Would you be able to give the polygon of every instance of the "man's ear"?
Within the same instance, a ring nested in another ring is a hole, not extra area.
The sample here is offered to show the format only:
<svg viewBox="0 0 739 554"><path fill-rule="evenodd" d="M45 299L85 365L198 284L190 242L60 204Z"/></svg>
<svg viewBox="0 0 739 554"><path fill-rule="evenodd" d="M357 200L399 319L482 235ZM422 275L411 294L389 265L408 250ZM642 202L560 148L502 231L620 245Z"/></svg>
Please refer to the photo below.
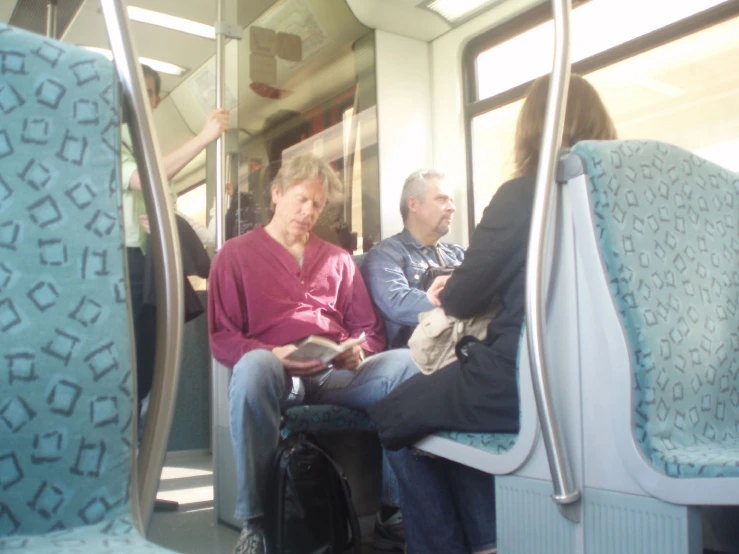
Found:
<svg viewBox="0 0 739 554"><path fill-rule="evenodd" d="M154 101L152 106L152 110L156 109L160 104L161 102L161 97L158 95L157 95Z"/></svg>
<svg viewBox="0 0 739 554"><path fill-rule="evenodd" d="M277 202L278 202L282 195L282 193L277 187L273 186L271 188L271 199L273 207Z"/></svg>
<svg viewBox="0 0 739 554"><path fill-rule="evenodd" d="M408 209L409 213L413 213L417 211L421 203L419 202L418 198L412 196L408 198Z"/></svg>

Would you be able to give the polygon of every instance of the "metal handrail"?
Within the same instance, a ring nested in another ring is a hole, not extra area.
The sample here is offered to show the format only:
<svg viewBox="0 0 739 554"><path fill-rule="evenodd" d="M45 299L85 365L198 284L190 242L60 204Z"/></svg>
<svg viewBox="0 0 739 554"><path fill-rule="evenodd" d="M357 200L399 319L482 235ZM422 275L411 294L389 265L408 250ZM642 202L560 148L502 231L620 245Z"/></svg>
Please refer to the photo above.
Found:
<svg viewBox="0 0 739 554"><path fill-rule="evenodd" d="M225 239L224 210L225 170L226 166L225 145L225 132L217 139L215 148L216 152L216 208L215 212L216 222L216 250L220 250ZM215 56L216 72L215 95L216 109L223 108L225 103L225 35L220 27L216 35L216 52ZM219 28L223 21L224 5L224 0L217 0L217 14L216 18Z"/></svg>
<svg viewBox="0 0 739 554"><path fill-rule="evenodd" d="M174 214L166 188L167 182L162 163L141 67L133 45L127 13L123 0L101 0L102 11L117 72L122 86L123 94L129 105L129 125L133 150L139 170L144 198L151 225L151 243L155 262L157 305L157 344L153 382L145 428L133 481L138 487L130 488L134 505L139 505L138 524L142 531L147 526L152 512L165 454L173 412L179 375L184 313L183 300L184 296L183 275L178 236Z"/></svg>
<svg viewBox="0 0 739 554"><path fill-rule="evenodd" d="M53 39L57 39L57 4L58 0L48 0L47 8L46 31L46 36Z"/></svg>
<svg viewBox="0 0 739 554"><path fill-rule="evenodd" d="M562 441L560 429L553 407L545 362L543 337L545 305L543 290L543 272L546 238L545 233L549 226L552 203L555 198L553 193L555 176L561 142L570 76L570 58L569 47L571 0L552 0L555 40L553 67L548 95L544 129L541 145L528 249L528 259L526 277L526 320L531 371L540 424L554 487L553 498L564 515L571 519L577 519L576 515L562 508L578 501L581 493L573 482L572 471L567 451Z"/></svg>

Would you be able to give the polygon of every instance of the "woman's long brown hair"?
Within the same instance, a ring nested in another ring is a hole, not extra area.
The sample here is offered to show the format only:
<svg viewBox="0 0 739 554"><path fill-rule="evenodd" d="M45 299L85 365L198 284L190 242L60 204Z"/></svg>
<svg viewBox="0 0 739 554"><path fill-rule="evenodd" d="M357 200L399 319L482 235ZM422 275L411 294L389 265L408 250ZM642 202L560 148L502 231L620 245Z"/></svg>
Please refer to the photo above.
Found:
<svg viewBox="0 0 739 554"><path fill-rule="evenodd" d="M612 140L617 138L615 127L600 97L594 87L582 77L573 74L570 79L569 92L563 129L562 148L568 148L582 140ZM535 175L537 170L546 110L547 97L550 79L548 75L534 81L519 114L515 137L515 173L517 177Z"/></svg>

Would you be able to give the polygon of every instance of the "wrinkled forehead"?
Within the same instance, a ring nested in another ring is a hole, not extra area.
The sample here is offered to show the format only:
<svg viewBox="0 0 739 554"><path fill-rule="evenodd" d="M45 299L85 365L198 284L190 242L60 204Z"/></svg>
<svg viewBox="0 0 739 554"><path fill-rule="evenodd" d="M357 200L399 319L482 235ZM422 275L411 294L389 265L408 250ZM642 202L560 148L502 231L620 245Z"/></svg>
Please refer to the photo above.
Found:
<svg viewBox="0 0 739 554"><path fill-rule="evenodd" d="M313 177L298 179L287 183L285 191L287 193L296 196L300 195L314 199L324 199L327 195L327 183L320 177L317 176Z"/></svg>
<svg viewBox="0 0 739 554"><path fill-rule="evenodd" d="M453 196L453 190L450 184L443 178L431 178L427 180L426 193L427 198L431 199L442 196L452 198Z"/></svg>

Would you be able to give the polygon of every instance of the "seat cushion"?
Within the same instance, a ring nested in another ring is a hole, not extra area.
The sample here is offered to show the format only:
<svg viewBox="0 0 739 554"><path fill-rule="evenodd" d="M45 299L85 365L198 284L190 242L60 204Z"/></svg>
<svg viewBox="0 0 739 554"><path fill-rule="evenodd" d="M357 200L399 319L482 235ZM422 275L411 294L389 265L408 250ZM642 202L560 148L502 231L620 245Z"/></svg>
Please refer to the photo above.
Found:
<svg viewBox="0 0 739 554"><path fill-rule="evenodd" d="M110 554L143 553L158 554L175 553L173 551L157 545L146 540L128 519L118 519L99 524L66 530L57 531L40 536L19 536L0 538L0 552L16 552L20 554Z"/></svg>
<svg viewBox="0 0 739 554"><path fill-rule="evenodd" d="M727 439L720 441L709 441L688 446L677 446L667 439L652 441L652 462L654 466L661 469L664 473L676 477L736 477L739 473L739 439Z"/></svg>
<svg viewBox="0 0 739 554"><path fill-rule="evenodd" d="M470 446L477 449L499 455L508 452L515 444L518 438L518 434L493 433L472 433L444 431L435 435L452 440L456 442Z"/></svg>
<svg viewBox="0 0 739 554"><path fill-rule="evenodd" d="M334 405L302 405L288 408L284 415L282 432L284 436L294 432L331 433L346 431L373 431L374 429L369 418L365 412Z"/></svg>

